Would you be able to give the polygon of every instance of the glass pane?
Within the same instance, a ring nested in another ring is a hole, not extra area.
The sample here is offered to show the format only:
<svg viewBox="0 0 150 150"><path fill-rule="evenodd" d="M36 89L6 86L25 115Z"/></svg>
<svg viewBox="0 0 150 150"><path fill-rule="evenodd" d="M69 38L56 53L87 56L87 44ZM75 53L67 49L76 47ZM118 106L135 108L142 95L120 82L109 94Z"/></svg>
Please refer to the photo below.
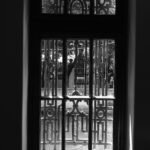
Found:
<svg viewBox="0 0 150 150"><path fill-rule="evenodd" d="M74 40L67 40L67 95L70 96L88 96L89 92L89 40L85 40L78 39Z"/></svg>
<svg viewBox="0 0 150 150"><path fill-rule="evenodd" d="M68 0L68 13L71 14L75 14L77 15L82 14L86 14L84 15L89 14L90 8L90 0Z"/></svg>
<svg viewBox="0 0 150 150"><path fill-rule="evenodd" d="M89 116L88 118L89 113L89 109L88 100L77 100L73 99L75 100L67 100L66 103L66 117L65 115L66 122L65 126L66 126L65 130L66 136L66 146L66 150L88 150L88 134Z"/></svg>
<svg viewBox="0 0 150 150"><path fill-rule="evenodd" d="M112 150L113 148L113 100L93 100L93 117L92 119L93 125L92 144L93 142L92 149L95 150Z"/></svg>
<svg viewBox="0 0 150 150"><path fill-rule="evenodd" d="M64 0L42 0L42 13L55 14L63 14L64 10Z"/></svg>
<svg viewBox="0 0 150 150"><path fill-rule="evenodd" d="M62 40L56 40L52 39L54 40L42 40L41 43L41 96L50 97L61 97L62 95L62 82L63 76L62 78L63 70L63 57L62 53L63 49L62 42L63 44Z"/></svg>
<svg viewBox="0 0 150 150"><path fill-rule="evenodd" d="M93 92L94 96L113 96L114 98L114 86L115 68L115 41L113 40L94 40L93 47L93 83Z"/></svg>
<svg viewBox="0 0 150 150"><path fill-rule="evenodd" d="M62 101L60 100L41 100L41 106L40 125L40 150L61 150L61 143L62 123L62 105Z"/></svg>
<svg viewBox="0 0 150 150"><path fill-rule="evenodd" d="M115 15L116 9L116 0L94 0L94 14L99 15Z"/></svg>

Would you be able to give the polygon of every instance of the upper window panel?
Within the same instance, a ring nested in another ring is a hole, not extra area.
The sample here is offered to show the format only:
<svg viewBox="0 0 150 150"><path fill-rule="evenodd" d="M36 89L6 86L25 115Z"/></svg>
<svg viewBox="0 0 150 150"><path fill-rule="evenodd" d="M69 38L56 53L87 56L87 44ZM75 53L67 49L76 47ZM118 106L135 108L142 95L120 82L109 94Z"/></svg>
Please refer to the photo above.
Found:
<svg viewBox="0 0 150 150"><path fill-rule="evenodd" d="M116 0L94 0L94 14L99 15L115 15L116 7Z"/></svg>
<svg viewBox="0 0 150 150"><path fill-rule="evenodd" d="M65 11L69 14L74 15L89 15L90 13L90 8L93 7L94 12L91 13L95 15L115 15L116 9L116 0L94 0L94 3L91 4L91 0L58 0L42 0L42 13L47 14L64 14L64 11ZM63 6L67 5L67 7L65 7ZM65 8L68 10L64 10L64 8Z"/></svg>
<svg viewBox="0 0 150 150"><path fill-rule="evenodd" d="M42 13L53 14L63 14L64 12L64 0L42 0Z"/></svg>
<svg viewBox="0 0 150 150"><path fill-rule="evenodd" d="M68 9L67 7L68 11L68 14L73 14L77 15L80 14L84 14L85 15L90 14L90 0L68 0Z"/></svg>

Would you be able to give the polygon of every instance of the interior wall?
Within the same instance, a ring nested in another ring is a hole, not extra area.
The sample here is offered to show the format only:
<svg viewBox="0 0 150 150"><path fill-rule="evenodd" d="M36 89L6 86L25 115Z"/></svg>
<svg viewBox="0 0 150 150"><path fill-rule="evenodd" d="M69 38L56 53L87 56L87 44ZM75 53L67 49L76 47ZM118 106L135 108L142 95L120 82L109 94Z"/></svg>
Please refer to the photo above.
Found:
<svg viewBox="0 0 150 150"><path fill-rule="evenodd" d="M136 26L136 58L135 85L135 120L134 125L135 123L134 134L134 144L135 150L147 149L148 148L149 150L150 140L150 115L149 117L150 111L150 61L150 20L149 13L150 15L150 10L149 5L150 7L150 2L147 0L137 0L137 12L136 17L137 21Z"/></svg>
<svg viewBox="0 0 150 150"><path fill-rule="evenodd" d="M21 117L22 109L21 111L22 103L22 8L23 0L13 0L15 1L8 0L6 7L6 14L5 18L7 22L6 27L6 35L5 52L4 50L5 55L2 55L1 58L3 61L2 65L4 65L4 69L2 69L2 73L3 77L2 76L3 84L0 85L3 89L1 101L5 103L1 105L1 109L3 110L2 117L4 113L5 118L4 121L6 125L4 129L2 129L3 133L2 138L5 149L17 150L21 150ZM135 124L134 133L134 150L139 150L149 148L150 134L150 118L149 120L150 100L149 96L150 90L150 43L149 39L150 33L150 19L149 15L150 13L149 4L149 0L137 0L137 19L136 28L137 26L136 33L136 57L135 86L135 115L134 126Z"/></svg>

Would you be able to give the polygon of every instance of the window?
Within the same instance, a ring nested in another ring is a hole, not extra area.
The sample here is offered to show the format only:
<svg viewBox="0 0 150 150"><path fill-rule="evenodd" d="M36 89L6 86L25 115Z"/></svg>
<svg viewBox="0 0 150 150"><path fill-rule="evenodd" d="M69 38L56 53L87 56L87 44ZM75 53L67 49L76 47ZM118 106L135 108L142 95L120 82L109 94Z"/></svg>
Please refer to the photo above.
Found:
<svg viewBox="0 0 150 150"><path fill-rule="evenodd" d="M39 0L30 2L29 47L29 67L28 112L28 149L47 150L51 149L56 150L123 150L125 144L123 140L125 136L125 125L126 91L126 82L127 40L126 35L127 25L127 10L122 6L127 6L127 2L118 2L111 0L106 1L90 0L70 0L66 1L60 0Z"/></svg>
<svg viewBox="0 0 150 150"><path fill-rule="evenodd" d="M63 41L59 39L51 39L47 40L42 40L41 43L41 102L41 149L61 149L62 138L62 134L65 134L65 150L78 149L88 149L89 137L89 131L93 135L92 144L93 149L98 149L103 148L112 149L113 137L112 139L113 129L113 113L114 91L115 63L115 40L97 40L91 41L93 44L93 56L90 52L90 41L85 39L70 39L66 40L66 52L63 48ZM89 124L91 119L91 121L93 126L91 132L89 129ZM65 128L62 127L62 118L65 118ZM63 50L66 54L66 59L63 63ZM93 67L93 72L91 75L90 73L91 64ZM90 84L93 85L92 92L90 89ZM66 65L66 70L63 71L63 66ZM93 64L89 63L92 58L93 60ZM64 78L66 78L66 82L62 82ZM61 105L65 102L65 108ZM90 81L90 76L92 76L92 81ZM89 112L93 113L90 117ZM63 86L65 89L62 88L62 84L64 84ZM92 110L91 110L90 105L92 105ZM67 94L65 96L63 91ZM61 115L65 113L65 116Z"/></svg>
<svg viewBox="0 0 150 150"><path fill-rule="evenodd" d="M92 7L94 8L94 12L93 13L97 15L108 15L113 14L114 16L115 12L116 2L115 0L93 0L94 3L93 3L89 0L66 0L68 1L60 0L42 0L42 13L55 14L63 14L64 12L64 7L66 4L67 13L70 14L75 14L77 15L82 14L86 15L90 14L90 7Z"/></svg>

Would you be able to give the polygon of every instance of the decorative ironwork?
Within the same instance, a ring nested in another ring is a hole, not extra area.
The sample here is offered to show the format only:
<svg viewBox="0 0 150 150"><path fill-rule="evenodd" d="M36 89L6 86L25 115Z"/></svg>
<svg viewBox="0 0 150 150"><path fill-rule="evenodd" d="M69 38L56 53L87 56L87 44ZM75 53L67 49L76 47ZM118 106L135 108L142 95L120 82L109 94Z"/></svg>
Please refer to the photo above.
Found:
<svg viewBox="0 0 150 150"><path fill-rule="evenodd" d="M109 100L105 99L107 100L94 100L93 103L93 119L92 117L93 125L93 150L98 150L102 148L102 145L105 147L103 148L112 149L112 144L113 136L112 138L113 132L113 100Z"/></svg>
<svg viewBox="0 0 150 150"><path fill-rule="evenodd" d="M41 51L41 87L41 92L42 96L54 97L55 96L62 96L62 75L63 67L62 69L63 64L62 53L62 41L60 40L42 40L41 45L42 46Z"/></svg>
<svg viewBox="0 0 150 150"><path fill-rule="evenodd" d="M88 95L89 91L88 92L89 86L89 40L67 40L67 65L68 83L67 93L68 95L72 95L72 93L74 90L78 90L81 94L81 96L83 96Z"/></svg>
<svg viewBox="0 0 150 150"><path fill-rule="evenodd" d="M93 57L94 61L93 66L94 70L93 73L93 80L94 80L93 84L94 88L93 87L94 92L93 92L95 96L107 96L109 95L114 96L114 85L115 67L115 44L114 40L94 40L93 47L93 52L94 56Z"/></svg>
<svg viewBox="0 0 150 150"><path fill-rule="evenodd" d="M94 0L94 14L99 15L114 15L116 10L116 0Z"/></svg>
<svg viewBox="0 0 150 150"><path fill-rule="evenodd" d="M42 13L55 14L63 14L64 10L64 0L42 0Z"/></svg>
<svg viewBox="0 0 150 150"><path fill-rule="evenodd" d="M77 144L82 145L82 144L87 146L88 142L88 126L89 122L88 115L89 110L88 105L88 100L77 100L73 99L75 100L67 100L66 105L66 143L67 141L66 145L69 142L73 144L74 142L77 146Z"/></svg>
<svg viewBox="0 0 150 150"><path fill-rule="evenodd" d="M68 13L71 14L75 14L79 15L80 14L89 14L90 0L68 0Z"/></svg>
<svg viewBox="0 0 150 150"><path fill-rule="evenodd" d="M68 4L67 5L67 10L68 14L79 15L86 15L90 14L90 7L93 7L90 3L90 0L66 0L68 1L66 4L64 0L42 0L42 13L51 14L63 14L64 12L64 5ZM96 15L114 15L116 12L116 0L94 0L94 13Z"/></svg>
<svg viewBox="0 0 150 150"><path fill-rule="evenodd" d="M62 129L61 125L62 115L61 117L62 111L62 102L59 100L41 100L41 140L41 150L48 149L49 146L49 148L54 150L58 149L60 150L61 148L61 135Z"/></svg>

